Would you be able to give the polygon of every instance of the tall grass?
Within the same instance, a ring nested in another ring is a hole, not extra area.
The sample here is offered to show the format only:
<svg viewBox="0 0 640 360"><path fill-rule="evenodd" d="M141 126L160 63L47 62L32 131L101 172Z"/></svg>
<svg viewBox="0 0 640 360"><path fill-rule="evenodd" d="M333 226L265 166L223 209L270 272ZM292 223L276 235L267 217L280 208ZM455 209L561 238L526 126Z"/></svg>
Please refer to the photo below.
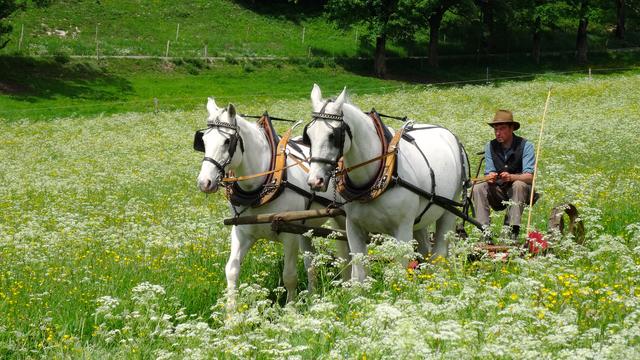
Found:
<svg viewBox="0 0 640 360"><path fill-rule="evenodd" d="M338 282L330 255L316 260L322 278L319 295L303 292L295 303L282 307L280 245L260 241L243 264L237 313L224 312L224 265L229 249L229 230L220 223L228 213L222 194L205 196L194 188L201 157L190 149L193 131L203 125L204 110L54 119L47 122L18 121L3 124L0 138L0 357L142 358L229 357L375 358L409 356L444 358L534 358L614 358L638 356L640 234L639 167L635 158L638 151L640 80L636 74L589 79L567 79L562 82L537 81L444 89L433 88L353 96L353 101L364 109L374 106L383 113L402 114L419 121L447 126L457 134L472 153L493 136L486 122L497 108L513 109L523 136L536 140L548 85L554 85L540 162L539 189L545 194L534 209L534 227L544 229L550 207L567 201L577 205L587 225L587 242L580 246L566 236L555 242L550 255L534 258L470 262L467 257L479 235L473 232L468 241L453 239L450 259L409 272L393 260L413 253L411 247L388 240L372 245L368 254L372 278L362 285ZM309 105L307 100L281 100L269 104L271 114L292 118L308 118ZM236 102L241 113L264 111L263 104L246 100ZM330 254L332 246L316 238L321 253Z"/></svg>

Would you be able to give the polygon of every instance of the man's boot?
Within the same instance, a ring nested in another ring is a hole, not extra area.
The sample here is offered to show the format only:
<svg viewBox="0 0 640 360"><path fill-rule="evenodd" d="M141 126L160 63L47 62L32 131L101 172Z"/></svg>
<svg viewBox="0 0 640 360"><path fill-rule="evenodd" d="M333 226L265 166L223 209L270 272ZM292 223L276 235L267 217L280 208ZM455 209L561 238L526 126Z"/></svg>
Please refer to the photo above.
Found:
<svg viewBox="0 0 640 360"><path fill-rule="evenodd" d="M520 227L519 225L513 225L511 228L511 239L514 244L517 244L519 239Z"/></svg>

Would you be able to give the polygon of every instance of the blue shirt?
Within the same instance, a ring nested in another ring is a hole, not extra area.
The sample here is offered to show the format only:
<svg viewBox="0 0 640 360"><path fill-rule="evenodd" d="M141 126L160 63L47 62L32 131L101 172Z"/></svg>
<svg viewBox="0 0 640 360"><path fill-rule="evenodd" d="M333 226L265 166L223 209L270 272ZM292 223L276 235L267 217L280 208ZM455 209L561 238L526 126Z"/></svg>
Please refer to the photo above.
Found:
<svg viewBox="0 0 640 360"><path fill-rule="evenodd" d="M523 151L523 164L522 162L523 169L523 173L527 173L534 174L535 158L535 152L534 147L532 143L525 139ZM491 149L490 142L488 142L485 147L485 176L491 172L497 172L497 171L493 162L492 153ZM504 156L505 161L513 153L513 149L510 148L505 152L498 154Z"/></svg>

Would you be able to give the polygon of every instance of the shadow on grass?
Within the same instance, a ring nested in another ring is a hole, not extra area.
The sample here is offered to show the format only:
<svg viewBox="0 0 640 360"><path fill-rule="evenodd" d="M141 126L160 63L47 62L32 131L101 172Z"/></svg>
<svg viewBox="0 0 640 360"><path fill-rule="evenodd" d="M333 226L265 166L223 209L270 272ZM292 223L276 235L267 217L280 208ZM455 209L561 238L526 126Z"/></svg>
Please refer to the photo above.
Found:
<svg viewBox="0 0 640 360"><path fill-rule="evenodd" d="M441 57L439 67L431 67L427 58L391 58L387 59L387 74L385 79L399 81L412 84L429 84L440 87L459 87L469 84L483 84L488 82L497 85L507 82L522 81L530 81L540 77L583 72L586 76L591 68L594 74L612 74L625 72L640 65L640 52L610 52L606 53L591 53L589 64L583 65L577 64L573 55L569 53L550 55L543 57L540 64L535 64L528 55L462 56ZM361 76L374 77L373 64L373 59L336 59L336 63L347 71Z"/></svg>
<svg viewBox="0 0 640 360"><path fill-rule="evenodd" d="M122 77L111 74L93 63L85 62L73 62L64 57L50 58L35 58L2 56L0 60L0 68L4 71L0 72L0 95L10 96L14 100L29 102L36 102L40 100L61 97L91 100L105 100L110 101L123 99L133 91L131 83Z"/></svg>
<svg viewBox="0 0 640 360"><path fill-rule="evenodd" d="M322 16L323 4L317 1L303 0L299 0L294 4L288 0L279 0L267 1L268 5L254 0L234 0L235 3L251 11L264 16L268 16L274 18L285 19L299 25L304 19Z"/></svg>

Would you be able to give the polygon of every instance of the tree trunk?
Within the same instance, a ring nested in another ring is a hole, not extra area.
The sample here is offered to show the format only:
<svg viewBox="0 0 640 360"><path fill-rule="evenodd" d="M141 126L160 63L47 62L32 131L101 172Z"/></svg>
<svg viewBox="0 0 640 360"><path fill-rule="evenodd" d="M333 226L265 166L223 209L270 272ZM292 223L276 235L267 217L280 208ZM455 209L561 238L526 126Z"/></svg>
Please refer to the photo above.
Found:
<svg viewBox="0 0 640 360"><path fill-rule="evenodd" d="M383 78L386 76L386 34L380 34L376 39L376 46L374 60L374 68L376 76Z"/></svg>
<svg viewBox="0 0 640 360"><path fill-rule="evenodd" d="M486 54L493 52L495 49L495 37L494 24L493 7L492 0L482 0L480 3L481 13L482 11L483 25L484 27L482 36L484 43L484 50Z"/></svg>
<svg viewBox="0 0 640 360"><path fill-rule="evenodd" d="M444 13L447 9L439 9L431 15L428 20L429 24L430 31L429 48L429 62L430 66L437 68L439 66L438 55L438 50L439 34L441 23Z"/></svg>
<svg viewBox="0 0 640 360"><path fill-rule="evenodd" d="M576 46L577 56L578 63L582 64L586 64L588 60L587 55L587 33L588 19L584 17L580 19L578 29Z"/></svg>
<svg viewBox="0 0 640 360"><path fill-rule="evenodd" d="M587 34L588 20L587 16L588 6L589 0L581 0L580 7L578 11L579 19L579 24L577 33L576 46L576 57L579 64L586 64L588 60L587 57Z"/></svg>
<svg viewBox="0 0 640 360"><path fill-rule="evenodd" d="M537 65L540 63L541 43L541 19L538 15L535 20L533 32L533 36L532 57Z"/></svg>
<svg viewBox="0 0 640 360"><path fill-rule="evenodd" d="M615 31L615 34L616 38L620 39L624 39L625 33L625 0L616 0L616 5L617 23Z"/></svg>

